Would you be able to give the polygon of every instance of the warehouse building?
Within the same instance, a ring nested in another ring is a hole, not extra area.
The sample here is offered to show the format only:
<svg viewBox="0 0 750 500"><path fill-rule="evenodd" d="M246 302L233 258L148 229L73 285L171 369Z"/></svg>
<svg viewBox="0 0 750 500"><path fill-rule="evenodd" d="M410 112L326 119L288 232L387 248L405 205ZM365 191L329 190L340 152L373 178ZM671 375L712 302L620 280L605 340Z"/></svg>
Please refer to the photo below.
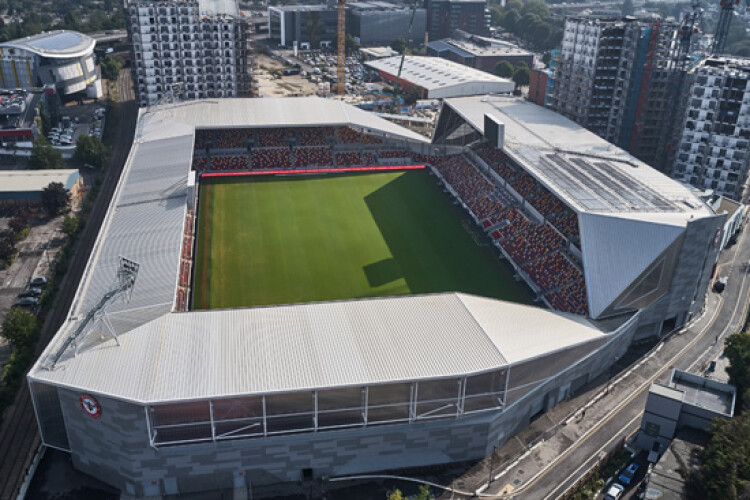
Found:
<svg viewBox="0 0 750 500"><path fill-rule="evenodd" d="M483 94L511 94L516 86L512 81L444 59L436 57L406 56L401 71L400 82L401 88L416 87L421 91L421 98L443 98L467 96ZM392 83L396 81L401 61L399 56L366 62L367 66L377 71L381 78Z"/></svg>
<svg viewBox="0 0 750 500"><path fill-rule="evenodd" d="M515 66L523 63L532 69L534 65L534 54L510 43L479 37L472 37L468 39L452 38L428 42L427 56L440 57L471 67L490 73L494 71L495 66L500 62L505 61Z"/></svg>
<svg viewBox="0 0 750 500"><path fill-rule="evenodd" d="M0 203L37 202L41 199L43 190L51 183L61 183L68 191L73 199L83 194L84 182L77 169L55 169L53 170L0 170Z"/></svg>

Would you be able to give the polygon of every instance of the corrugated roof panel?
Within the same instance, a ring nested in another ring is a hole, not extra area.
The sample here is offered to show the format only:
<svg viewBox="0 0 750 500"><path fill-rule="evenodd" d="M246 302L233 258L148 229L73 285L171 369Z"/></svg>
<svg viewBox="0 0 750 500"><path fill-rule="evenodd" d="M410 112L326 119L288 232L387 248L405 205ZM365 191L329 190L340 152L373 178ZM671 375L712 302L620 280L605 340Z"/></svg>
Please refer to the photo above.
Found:
<svg viewBox="0 0 750 500"><path fill-rule="evenodd" d="M67 356L59 368L51 372L35 366L31 377L125 399L148 402L289 391L457 376L493 369L559 349L568 345L602 338L602 332L585 320L527 306L459 294L432 295L167 314L121 336L121 347L116 347L111 339L92 336L77 357Z"/></svg>

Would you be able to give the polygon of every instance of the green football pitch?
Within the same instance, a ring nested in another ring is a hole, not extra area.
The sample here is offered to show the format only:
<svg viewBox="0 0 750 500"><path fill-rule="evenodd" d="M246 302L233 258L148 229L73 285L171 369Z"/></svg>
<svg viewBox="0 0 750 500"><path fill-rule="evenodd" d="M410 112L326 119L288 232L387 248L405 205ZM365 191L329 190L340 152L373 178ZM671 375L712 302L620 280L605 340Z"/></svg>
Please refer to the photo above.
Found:
<svg viewBox="0 0 750 500"><path fill-rule="evenodd" d="M524 303L530 302L529 292L513 279L511 270L496 255L462 210L454 204L425 170L333 175L203 179L201 189L195 263L193 309L226 308L451 291L458 291Z"/></svg>

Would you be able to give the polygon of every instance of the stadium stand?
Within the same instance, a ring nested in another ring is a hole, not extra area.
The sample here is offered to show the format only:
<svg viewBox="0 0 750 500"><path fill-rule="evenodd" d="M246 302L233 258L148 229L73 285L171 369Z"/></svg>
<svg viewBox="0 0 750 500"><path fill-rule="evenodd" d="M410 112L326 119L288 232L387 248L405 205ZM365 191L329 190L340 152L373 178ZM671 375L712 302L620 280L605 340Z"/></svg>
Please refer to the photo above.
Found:
<svg viewBox="0 0 750 500"><path fill-rule="evenodd" d="M484 230L488 230L490 236L523 271L542 293L551 306L562 311L578 314L588 314L584 279L578 262L567 254L565 239L548 220L541 224L531 221L516 208L517 202L503 189L489 181L467 158L461 155L454 155L440 158L415 154L413 159L432 165L452 188ZM536 199L539 213L556 215L555 221L563 221L567 224L577 220L572 211L528 174L522 172L513 177L515 183L511 184L519 193ZM482 153L490 160L496 160L501 153L486 149ZM574 234L573 230L566 225L565 235Z"/></svg>
<svg viewBox="0 0 750 500"><path fill-rule="evenodd" d="M281 148L275 148L253 149L251 155L251 164L253 169L265 169L288 168L292 168L292 159L290 149L286 147Z"/></svg>
<svg viewBox="0 0 750 500"><path fill-rule="evenodd" d="M214 171L248 170L249 166L249 159L245 154L240 156L216 156L210 158L210 170Z"/></svg>
<svg viewBox="0 0 750 500"><path fill-rule="evenodd" d="M373 165L392 163L399 160L407 160L431 165L438 172L479 224L523 272L552 307L567 312L587 314L586 295L581 263L567 250L565 237L576 243L579 237L576 214L527 172L517 168L503 152L485 144L474 151L545 219L541 223L530 219L519 209L519 202L506 190L489 179L465 155L432 156L414 153L408 150L387 148L379 138L360 133L348 127L303 127L294 129L260 129L196 131L196 148L211 141L215 148L231 149L246 146L249 138L252 145L250 159L245 155L217 155L208 159L194 158L195 169L226 170L295 168ZM368 145L367 150L354 150L361 145Z"/></svg>
<svg viewBox="0 0 750 500"><path fill-rule="evenodd" d="M295 167L299 168L310 167L334 166L333 157L330 147L298 147L294 149Z"/></svg>
<svg viewBox="0 0 750 500"><path fill-rule="evenodd" d="M363 165L362 156L359 152L337 152L335 155L335 162L337 166L356 166Z"/></svg>

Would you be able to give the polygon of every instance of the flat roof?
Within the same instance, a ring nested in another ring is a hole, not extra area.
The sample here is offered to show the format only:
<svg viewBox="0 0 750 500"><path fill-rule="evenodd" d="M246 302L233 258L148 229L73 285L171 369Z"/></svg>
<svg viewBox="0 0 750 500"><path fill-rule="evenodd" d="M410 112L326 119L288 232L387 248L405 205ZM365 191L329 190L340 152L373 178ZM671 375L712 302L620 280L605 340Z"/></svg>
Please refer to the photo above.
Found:
<svg viewBox="0 0 750 500"><path fill-rule="evenodd" d="M731 417L734 412L734 406L736 391L733 386L683 371L674 370L672 376L670 383L670 387L684 393L683 403L702 408Z"/></svg>
<svg viewBox="0 0 750 500"><path fill-rule="evenodd" d="M534 56L531 52L514 45L508 43L488 44L479 44L469 40L455 39L443 39L428 43L429 48L435 48L439 50L452 49L477 57L526 56Z"/></svg>
<svg viewBox="0 0 750 500"><path fill-rule="evenodd" d="M498 77L489 73L438 57L406 56L400 76L405 81L428 90L434 90L459 86L466 84L480 83L493 84L497 86L496 92L512 92L515 87L514 83L510 80ZM401 57L397 56L366 62L365 64L375 69L394 76L398 75Z"/></svg>
<svg viewBox="0 0 750 500"><path fill-rule="evenodd" d="M13 40L0 44L0 48L8 47L26 50L41 56L53 58L63 58L80 57L93 52L96 43L94 39L84 34L78 32L66 30L58 30L39 34L20 39Z"/></svg>
<svg viewBox="0 0 750 500"><path fill-rule="evenodd" d="M80 177L78 169L50 169L48 170L0 170L0 193L28 192L41 191L51 183L56 182L63 184L67 189L71 189Z"/></svg>
<svg viewBox="0 0 750 500"><path fill-rule="evenodd" d="M202 15L230 15L234 16L239 15L240 12L237 4L237 0L199 0L199 10Z"/></svg>
<svg viewBox="0 0 750 500"><path fill-rule="evenodd" d="M166 314L121 336L118 348L112 339L100 339L98 335L87 336L77 357L69 350L60 362L65 367L50 371L36 365L30 374L33 379L143 403L317 389L458 376L498 369L574 346L589 345L589 353L611 338L585 318L523 305L457 293L439 294L237 309L201 311Z"/></svg>

